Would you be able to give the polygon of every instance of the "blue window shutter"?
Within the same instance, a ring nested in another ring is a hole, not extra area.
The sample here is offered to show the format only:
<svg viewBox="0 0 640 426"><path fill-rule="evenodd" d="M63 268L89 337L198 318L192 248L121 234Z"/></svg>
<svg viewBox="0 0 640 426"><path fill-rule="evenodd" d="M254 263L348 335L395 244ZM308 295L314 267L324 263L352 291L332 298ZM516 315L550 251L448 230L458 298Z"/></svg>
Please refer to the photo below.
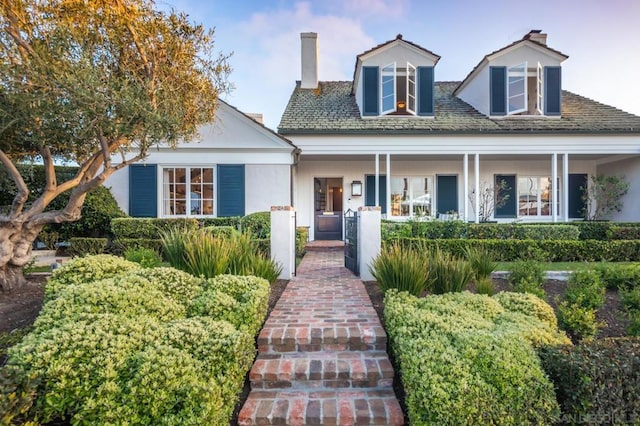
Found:
<svg viewBox="0 0 640 426"><path fill-rule="evenodd" d="M544 100L545 106L544 111L545 115L561 115L561 67L549 67L544 67Z"/></svg>
<svg viewBox="0 0 640 426"><path fill-rule="evenodd" d="M157 181L157 164L131 164L129 167L129 215L133 217L157 217L157 194L158 190Z"/></svg>
<svg viewBox="0 0 640 426"><path fill-rule="evenodd" d="M375 206L375 175L365 175L365 206ZM384 214L386 213L386 175L379 175L379 202L381 206L381 213Z"/></svg>
<svg viewBox="0 0 640 426"><path fill-rule="evenodd" d="M495 209L494 214L494 218L513 218L517 217L517 205L518 201L517 197L516 176L514 175L495 175L494 180L494 188L498 188L500 186L500 182L504 182L506 186L504 190L500 192L500 195L508 196L505 203L500 207Z"/></svg>
<svg viewBox="0 0 640 426"><path fill-rule="evenodd" d="M245 216L245 170L244 165L217 165L217 217L240 216Z"/></svg>
<svg viewBox="0 0 640 426"><path fill-rule="evenodd" d="M375 116L379 115L379 67L369 67L365 66L363 69L363 115L369 115L367 116L375 115Z"/></svg>
<svg viewBox="0 0 640 426"><path fill-rule="evenodd" d="M507 71L506 67L490 67L490 115L506 115L507 81L506 82Z"/></svg>
<svg viewBox="0 0 640 426"><path fill-rule="evenodd" d="M458 212L458 201L457 180L457 176L438 175L436 176L437 184L437 199L436 201L437 213L445 214L452 211Z"/></svg>
<svg viewBox="0 0 640 426"><path fill-rule="evenodd" d="M585 218L586 212L585 213L586 205L583 197L588 184L588 178L587 174L568 174L568 185L569 187L568 196L569 218Z"/></svg>
<svg viewBox="0 0 640 426"><path fill-rule="evenodd" d="M417 77L418 105L417 114L423 116L434 116L434 67L417 67Z"/></svg>

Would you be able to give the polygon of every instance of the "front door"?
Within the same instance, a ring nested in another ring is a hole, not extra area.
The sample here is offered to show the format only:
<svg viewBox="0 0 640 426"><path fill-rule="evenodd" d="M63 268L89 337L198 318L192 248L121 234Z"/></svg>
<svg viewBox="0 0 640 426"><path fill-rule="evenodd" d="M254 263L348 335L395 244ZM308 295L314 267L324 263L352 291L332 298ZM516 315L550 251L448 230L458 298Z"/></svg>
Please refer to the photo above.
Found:
<svg viewBox="0 0 640 426"><path fill-rule="evenodd" d="M342 240L342 220L343 198L342 178L314 178L314 230L315 240Z"/></svg>

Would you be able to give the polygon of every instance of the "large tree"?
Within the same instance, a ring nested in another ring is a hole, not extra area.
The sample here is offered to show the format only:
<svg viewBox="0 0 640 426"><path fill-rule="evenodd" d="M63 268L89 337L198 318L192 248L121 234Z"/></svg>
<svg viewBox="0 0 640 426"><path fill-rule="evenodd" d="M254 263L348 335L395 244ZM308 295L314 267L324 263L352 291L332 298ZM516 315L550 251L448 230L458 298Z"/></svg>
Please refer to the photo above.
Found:
<svg viewBox="0 0 640 426"><path fill-rule="evenodd" d="M213 51L213 32L190 22L185 14L157 11L152 0L0 0L0 167L5 167L18 188L8 213L0 215L0 288L10 290L24 283L22 268L29 260L33 242L45 224L78 220L87 191L99 186L116 171L145 158L150 147L161 142L171 145L195 139L199 125L213 120L219 93L228 89L228 57ZM46 183L43 192L32 198L16 164L30 161L43 162L46 172ZM68 161L80 165L77 174L67 181L57 182L53 164L58 160ZM69 200L63 208L52 210L47 208L53 200L66 191L70 191Z"/></svg>

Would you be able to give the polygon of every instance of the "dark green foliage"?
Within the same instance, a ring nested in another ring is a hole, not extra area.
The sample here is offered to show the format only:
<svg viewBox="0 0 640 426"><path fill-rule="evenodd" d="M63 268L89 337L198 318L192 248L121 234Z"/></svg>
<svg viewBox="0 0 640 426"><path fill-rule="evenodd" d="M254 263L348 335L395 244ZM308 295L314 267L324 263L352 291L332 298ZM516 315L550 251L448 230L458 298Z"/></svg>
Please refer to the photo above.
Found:
<svg viewBox="0 0 640 426"><path fill-rule="evenodd" d="M599 274L602 281L607 288L612 289L632 288L640 285L640 264L629 264L619 265L611 263L601 263L594 268Z"/></svg>
<svg viewBox="0 0 640 426"><path fill-rule="evenodd" d="M609 424L638 423L640 408L640 338L617 338L615 339L602 339L574 346L550 346L542 348L540 352L543 367L555 385L562 412L560 420L564 423L578 423Z"/></svg>
<svg viewBox="0 0 640 426"><path fill-rule="evenodd" d="M130 249L140 249L142 248L157 251L155 252L161 253L163 248L161 239L135 238L120 238L113 241L111 249L116 254L122 254L126 251Z"/></svg>
<svg viewBox="0 0 640 426"><path fill-rule="evenodd" d="M431 271L429 259L429 254L424 251L410 248L404 248L398 245L393 244L383 249L370 266L370 270L383 292L385 292L390 289L396 289L400 291L405 291L415 296L419 296L428 288L430 288L434 277Z"/></svg>
<svg viewBox="0 0 640 426"><path fill-rule="evenodd" d="M544 271L541 264L532 260L519 260L513 263L509 276L509 281L515 291L522 293L530 293L544 299L545 293L542 287L544 283L545 279Z"/></svg>
<svg viewBox="0 0 640 426"><path fill-rule="evenodd" d="M636 285L635 287L627 288L622 287L619 291L621 300L626 316L629 321L629 325L627 329L627 333L632 336L640 337L640 285Z"/></svg>
<svg viewBox="0 0 640 426"><path fill-rule="evenodd" d="M583 307L597 310L605 303L605 287L601 281L598 273L594 270L587 269L574 271L569 278L564 296L567 301L572 304L577 304Z"/></svg>
<svg viewBox="0 0 640 426"><path fill-rule="evenodd" d="M308 242L308 238L309 228L307 227L296 227L296 257L300 258L303 257L306 252L306 243Z"/></svg>
<svg viewBox="0 0 640 426"><path fill-rule="evenodd" d="M119 218L111 221L111 227L113 235L115 239L131 239L135 238L152 239L160 239L160 232L177 228L187 231L199 228L199 223L197 219L191 218L172 218L168 219L160 218Z"/></svg>
<svg viewBox="0 0 640 426"><path fill-rule="evenodd" d="M575 341L588 340L595 338L599 329L603 324L596 320L596 312L605 303L605 287L600 279L600 275L594 270L579 270L573 272L568 281L564 296L564 301L558 306L558 319L561 327L569 333Z"/></svg>
<svg viewBox="0 0 640 426"><path fill-rule="evenodd" d="M575 227L571 225L564 225L556 224L552 225L538 224L529 225L519 224L470 224L467 234L468 238L473 239L498 239L543 240L577 240L579 237L579 230Z"/></svg>
<svg viewBox="0 0 640 426"><path fill-rule="evenodd" d="M467 246L474 247L485 247L497 255L496 261L514 261L520 259L534 259L540 261L558 262L563 261L593 262L602 261L618 262L627 261L640 261L640 240L598 241L594 240L580 241L554 240L482 240L460 239L443 239L439 240L426 240L425 244L428 249L438 246L444 251L450 252L458 256L463 256ZM385 241L386 244L395 241L401 244L410 246L422 243L423 239L413 238L397 238Z"/></svg>
<svg viewBox="0 0 640 426"><path fill-rule="evenodd" d="M240 229L244 232L249 232L253 238L260 239L266 239L270 238L270 212L255 212L257 213L252 213L243 217L240 222Z"/></svg>
<svg viewBox="0 0 640 426"><path fill-rule="evenodd" d="M44 168L41 164L18 164L16 166L24 180L30 192L29 197L29 203L34 201L43 191L46 183ZM9 209L15 196L17 189L12 179L7 172L7 168L3 167L0 170L0 208L3 212ZM58 182L64 182L74 177L78 169L77 167L61 166L56 166L55 169L56 178ZM51 210L55 210L63 208L66 204L69 194L65 193L58 197L47 207L46 211Z"/></svg>
<svg viewBox="0 0 640 426"><path fill-rule="evenodd" d="M72 256L76 256L95 255L104 253L106 251L108 243L108 238L97 238L79 237L75 237L70 239L70 253Z"/></svg>
<svg viewBox="0 0 640 426"><path fill-rule="evenodd" d="M154 268L160 266L162 259L159 253L155 250L147 248L130 248L124 251L124 256L126 260L136 263L140 264L143 268Z"/></svg>
<svg viewBox="0 0 640 426"><path fill-rule="evenodd" d="M198 222L200 223L200 227L219 226L230 226L236 229L240 229L240 223L243 217L236 216L234 217L231 216L227 217L203 218L198 218Z"/></svg>
<svg viewBox="0 0 640 426"><path fill-rule="evenodd" d="M607 240L640 240L640 226L611 226L607 231Z"/></svg>
<svg viewBox="0 0 640 426"><path fill-rule="evenodd" d="M68 241L71 237L88 237L99 238L112 236L110 223L112 219L126 217L126 214L119 207L109 188L101 186L87 193L82 209L81 217L78 221L65 223L48 225L47 229L55 231L59 233L62 240Z"/></svg>
<svg viewBox="0 0 640 426"><path fill-rule="evenodd" d="M14 366L6 366L0 369L0 424L4 425L23 424L27 423L25 415L31 408L37 393L39 381L33 377L24 374L22 370Z"/></svg>
<svg viewBox="0 0 640 426"><path fill-rule="evenodd" d="M609 237L614 235L616 233L611 231L612 228L640 228L640 222L631 222L627 223L604 221L583 221L579 222L571 222L571 225L577 226L580 231L580 240L600 240L605 241L609 239ZM627 232L633 232L632 230Z"/></svg>

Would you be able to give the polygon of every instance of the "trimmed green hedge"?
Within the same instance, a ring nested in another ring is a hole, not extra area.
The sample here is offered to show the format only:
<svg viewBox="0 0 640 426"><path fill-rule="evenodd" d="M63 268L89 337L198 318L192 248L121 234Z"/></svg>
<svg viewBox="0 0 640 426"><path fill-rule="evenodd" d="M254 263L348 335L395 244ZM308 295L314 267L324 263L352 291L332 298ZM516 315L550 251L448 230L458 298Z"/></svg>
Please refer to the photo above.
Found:
<svg viewBox="0 0 640 426"><path fill-rule="evenodd" d="M637 423L640 419L640 338L616 338L597 340L575 346L544 347L539 350L544 368L556 387L558 400L562 409L561 422L568 424L588 423L593 424L608 424Z"/></svg>
<svg viewBox="0 0 640 426"><path fill-rule="evenodd" d="M70 244L69 253L73 256L95 255L105 253L108 246L108 239L106 238L73 237L69 240Z"/></svg>
<svg viewBox="0 0 640 426"><path fill-rule="evenodd" d="M417 248L421 247L432 248L439 247L443 250L454 254L462 258L467 247L483 247L493 252L497 261L514 261L520 259L532 259L543 261L559 262L564 261L586 261L590 262L605 261L617 262L626 261L640 261L640 240L596 241L598 240L576 241L554 240L513 240L447 239L427 240L416 238L398 238L385 241L386 244L395 242Z"/></svg>
<svg viewBox="0 0 640 426"><path fill-rule="evenodd" d="M257 213L252 213L241 218L240 225L240 229L244 232L250 232L253 238L258 239L266 239L270 238L270 212L255 212Z"/></svg>
<svg viewBox="0 0 640 426"><path fill-rule="evenodd" d="M296 227L296 257L303 257L306 252L306 245L308 241L309 227Z"/></svg>
<svg viewBox="0 0 640 426"><path fill-rule="evenodd" d="M217 227L222 226L230 226L236 229L240 229L240 223L243 217L239 216L234 216L232 217L226 217L204 218L199 218L200 227L204 227L215 226Z"/></svg>
<svg viewBox="0 0 640 426"><path fill-rule="evenodd" d="M64 421L74 424L118 424L124 419L132 423L146 425L167 424L228 424L239 393L255 356L255 334L266 317L270 283L259 278L226 276L208 281L171 268L142 268L131 262L113 256L103 255L76 259L56 270L47 288L49 297L31 332L9 352L7 364L0 375L0 398L4 421L25 422L36 420L41 423ZM196 311L197 301L212 290L236 309L220 312ZM11 393L16 395L15 403L5 404Z"/></svg>
<svg viewBox="0 0 640 426"><path fill-rule="evenodd" d="M633 227L629 226L611 226L607 231L607 240L636 240L640 239L640 227L636 226Z"/></svg>
<svg viewBox="0 0 640 426"><path fill-rule="evenodd" d="M502 424L500 425L551 424L559 413L553 386L545 374L533 346L543 344L567 344L569 339L558 330L550 308L543 301L530 295L500 293L493 298L466 292L418 298L389 289L385 295L385 308L384 315L392 349L397 358L406 395L405 399L411 425Z"/></svg>
<svg viewBox="0 0 640 426"><path fill-rule="evenodd" d="M115 239L158 239L160 231L164 231L176 228L191 230L199 228L200 224L196 218L116 218L111 221L111 228Z"/></svg>

